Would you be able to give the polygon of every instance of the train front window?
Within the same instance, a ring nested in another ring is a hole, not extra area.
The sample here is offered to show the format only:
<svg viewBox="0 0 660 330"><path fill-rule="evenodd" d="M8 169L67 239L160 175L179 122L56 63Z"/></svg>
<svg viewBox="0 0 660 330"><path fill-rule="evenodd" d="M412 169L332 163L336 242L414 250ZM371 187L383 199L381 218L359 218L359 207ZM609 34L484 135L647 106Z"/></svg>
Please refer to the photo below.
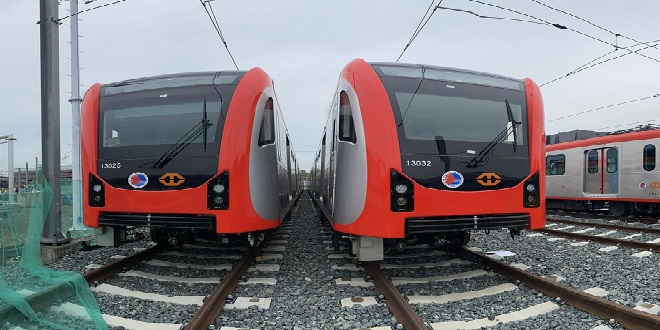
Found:
<svg viewBox="0 0 660 330"><path fill-rule="evenodd" d="M513 121L508 118L506 100L487 100L431 94L394 92L400 109L404 109L402 123L406 139L411 140L434 140L439 136L446 140L473 142L490 142L499 137L501 143L511 144L524 145L522 121L522 105L509 103L513 117ZM514 135L514 123L516 127Z"/></svg>
<svg viewBox="0 0 660 330"><path fill-rule="evenodd" d="M437 80L394 77L381 77L388 93L394 114L402 153L415 154L447 154L478 155L481 151L488 150L488 155L526 157L528 154L526 101L524 91L513 89Z"/></svg>
<svg viewBox="0 0 660 330"><path fill-rule="evenodd" d="M186 139L186 135L190 136L190 143L203 143L203 127L202 123L204 103L203 99L197 100L178 100L170 103L165 100L148 105L136 106L129 106L119 109L105 111L103 115L103 147L174 144L181 139ZM207 143L213 143L220 113L221 101L210 102L206 101L207 134Z"/></svg>
<svg viewBox="0 0 660 330"><path fill-rule="evenodd" d="M214 145L218 143L222 129L226 108L221 96L221 87L217 92L212 86L191 86L193 87L174 88L121 93L107 95L101 98L99 108L99 145L103 153L115 149L126 147L169 147L176 144L189 145L188 149L205 150L204 146Z"/></svg>

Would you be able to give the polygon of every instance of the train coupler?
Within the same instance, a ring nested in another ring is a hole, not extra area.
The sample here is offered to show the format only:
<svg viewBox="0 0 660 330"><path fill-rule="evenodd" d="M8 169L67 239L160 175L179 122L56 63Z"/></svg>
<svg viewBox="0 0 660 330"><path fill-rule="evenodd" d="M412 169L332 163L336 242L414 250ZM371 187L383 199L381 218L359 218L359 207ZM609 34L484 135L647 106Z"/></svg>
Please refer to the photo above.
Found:
<svg viewBox="0 0 660 330"><path fill-rule="evenodd" d="M512 241L515 237L516 236L521 236L522 234L522 229L520 228L513 228L515 229L510 229L510 234Z"/></svg>

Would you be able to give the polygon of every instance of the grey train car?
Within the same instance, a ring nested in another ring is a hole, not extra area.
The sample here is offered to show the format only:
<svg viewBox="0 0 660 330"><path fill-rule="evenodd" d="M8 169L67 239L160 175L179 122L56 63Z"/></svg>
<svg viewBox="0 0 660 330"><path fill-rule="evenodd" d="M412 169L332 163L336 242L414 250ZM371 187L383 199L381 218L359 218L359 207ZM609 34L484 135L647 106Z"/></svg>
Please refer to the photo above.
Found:
<svg viewBox="0 0 660 330"><path fill-rule="evenodd" d="M639 214L660 214L660 167L656 166L656 148L660 146L660 128L652 126L644 126L633 130L605 133L585 131L576 131L548 136L546 152L546 204L548 209L575 210L584 211L607 209L612 215L620 216L632 213Z"/></svg>

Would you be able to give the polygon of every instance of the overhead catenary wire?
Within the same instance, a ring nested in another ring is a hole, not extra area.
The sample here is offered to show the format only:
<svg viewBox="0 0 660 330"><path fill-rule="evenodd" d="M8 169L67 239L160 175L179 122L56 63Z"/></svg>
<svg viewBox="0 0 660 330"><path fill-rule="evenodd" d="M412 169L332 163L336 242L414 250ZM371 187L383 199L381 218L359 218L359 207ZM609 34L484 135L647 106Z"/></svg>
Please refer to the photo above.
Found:
<svg viewBox="0 0 660 330"><path fill-rule="evenodd" d="M593 63L617 51L617 49L613 50L590 61L582 65L575 70L571 71L564 75L553 79L538 86L541 87L550 84L568 77L580 72L608 62L613 60L618 59L623 57L649 48L656 45L649 45L630 53L626 53L621 55L606 59L596 63ZM641 43L636 45L630 46L631 47L635 47L641 45ZM660 40L649 41L652 42L660 42ZM650 42L646 42L645 45Z"/></svg>
<svg viewBox="0 0 660 330"><path fill-rule="evenodd" d="M35 23L40 24L46 21L51 20L57 23L57 24L61 24L61 21L72 17L77 16L82 13L90 11L109 6L123 2L127 1L125 0L116 0L116 1L109 3L104 4L82 10L64 17L55 19L55 18L50 17L52 18L41 20Z"/></svg>
<svg viewBox="0 0 660 330"><path fill-rule="evenodd" d="M439 5L441 4L443 0L440 0L438 4L434 8L434 4L435 0L432 0L424 15L418 24L407 44L405 45L403 50L395 62L398 62L414 40L425 26L438 8ZM429 12L433 6L433 10L429 15Z"/></svg>
<svg viewBox="0 0 660 330"><path fill-rule="evenodd" d="M626 101L596 108L575 113L568 115L555 118L547 121L547 122L551 122L572 117L592 112L601 110L618 106L622 105L650 99L660 97L660 93L653 95L636 99Z"/></svg>
<svg viewBox="0 0 660 330"><path fill-rule="evenodd" d="M547 23L542 22L538 21L526 20L514 18L498 17L491 16L481 15L469 10L466 10L454 8L439 6L438 5L438 9L454 11L467 13L478 17L484 19L489 19L508 20L522 22L526 22L530 23L543 25L547 25Z"/></svg>
<svg viewBox="0 0 660 330"><path fill-rule="evenodd" d="M631 37L626 36L612 31L581 17L568 12L564 10L553 7L542 2L538 0L529 0L550 9L559 12L584 22L601 30L609 33L617 37L621 37L635 42L639 44L643 44L649 46L649 48L654 48L660 50L657 46L658 45L650 46L649 45L650 42L642 42ZM614 47L619 48L619 45Z"/></svg>
<svg viewBox="0 0 660 330"><path fill-rule="evenodd" d="M219 36L229 55L233 63L237 70L240 70L235 60L228 47L228 45L224 37L220 28L219 23L210 3L213 0L200 0L200 2L203 6L216 31ZM208 3L208 8L206 7Z"/></svg>
<svg viewBox="0 0 660 330"><path fill-rule="evenodd" d="M651 120L632 122L633 123L622 124L610 126L602 127L595 130L599 131L601 130L615 128L624 126L625 127L629 127L632 125L641 124L645 124L650 122L654 122L660 120L660 119L649 119Z"/></svg>
<svg viewBox="0 0 660 330"><path fill-rule="evenodd" d="M567 26L556 23L552 23L549 21L512 9L478 0L468 0L466 1L475 2L484 5L515 13L526 17L546 23L546 25L551 25L557 28L570 31L599 42L616 48L625 50L630 53L634 52L624 47L620 47L612 43L599 38L578 30L571 28ZM660 63L660 60L637 52L636 54L643 57L654 61Z"/></svg>

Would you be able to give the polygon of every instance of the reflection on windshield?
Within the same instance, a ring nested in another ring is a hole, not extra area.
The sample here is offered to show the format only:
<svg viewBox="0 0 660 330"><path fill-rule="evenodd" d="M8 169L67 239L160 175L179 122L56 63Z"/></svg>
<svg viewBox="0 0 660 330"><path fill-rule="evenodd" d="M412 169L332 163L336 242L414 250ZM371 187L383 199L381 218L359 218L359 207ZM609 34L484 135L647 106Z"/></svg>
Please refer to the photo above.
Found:
<svg viewBox="0 0 660 330"><path fill-rule="evenodd" d="M194 126L199 124L202 119L203 98L197 96L198 100L194 101L166 103L161 101L156 104L137 106L130 106L119 109L105 110L103 114L103 147L133 146L140 145L169 145L174 144ZM208 143L214 143L218 119L220 114L221 102L217 101L206 101L207 115L207 120L211 124L206 133ZM190 143L204 143L202 133Z"/></svg>
<svg viewBox="0 0 660 330"><path fill-rule="evenodd" d="M490 142L503 131L508 131L513 127L506 110L507 106L504 100L498 101L475 99L463 97L418 93L413 97L414 93L402 92L394 92L400 109L406 109L411 104L403 120L403 129L407 140L426 140L435 141L437 136L442 136L445 140L471 142ZM522 124L515 128L515 139L513 134L509 134L500 142L505 143L521 145L525 144ZM522 108L520 104L510 103L511 113L516 122L522 122Z"/></svg>

